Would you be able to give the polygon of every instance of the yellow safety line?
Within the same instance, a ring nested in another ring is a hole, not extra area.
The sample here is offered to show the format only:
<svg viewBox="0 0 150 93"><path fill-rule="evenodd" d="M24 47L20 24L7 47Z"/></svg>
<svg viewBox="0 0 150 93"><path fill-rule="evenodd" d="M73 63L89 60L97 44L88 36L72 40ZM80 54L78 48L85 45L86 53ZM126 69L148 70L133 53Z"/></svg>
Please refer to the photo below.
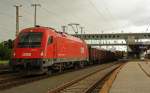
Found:
<svg viewBox="0 0 150 93"><path fill-rule="evenodd" d="M117 75L121 69L125 64L122 65L114 71L110 77L104 84L99 92L100 93L109 93L109 91L114 81L117 76Z"/></svg>

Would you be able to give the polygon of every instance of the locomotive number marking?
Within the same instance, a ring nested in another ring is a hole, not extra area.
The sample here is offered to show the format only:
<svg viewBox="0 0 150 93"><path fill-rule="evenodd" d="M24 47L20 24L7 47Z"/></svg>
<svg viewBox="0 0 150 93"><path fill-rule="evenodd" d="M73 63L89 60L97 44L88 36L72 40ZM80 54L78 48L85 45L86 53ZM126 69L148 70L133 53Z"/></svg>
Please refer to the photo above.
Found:
<svg viewBox="0 0 150 93"><path fill-rule="evenodd" d="M85 53L84 52L84 48L82 46L80 49L81 54Z"/></svg>
<svg viewBox="0 0 150 93"><path fill-rule="evenodd" d="M23 56L31 56L31 53L23 53L22 57Z"/></svg>

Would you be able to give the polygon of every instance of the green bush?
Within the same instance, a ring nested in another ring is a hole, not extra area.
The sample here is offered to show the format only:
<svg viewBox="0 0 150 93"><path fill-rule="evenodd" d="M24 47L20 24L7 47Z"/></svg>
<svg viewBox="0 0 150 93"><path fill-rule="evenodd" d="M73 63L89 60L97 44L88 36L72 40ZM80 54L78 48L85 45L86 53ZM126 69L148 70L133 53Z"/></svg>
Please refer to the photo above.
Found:
<svg viewBox="0 0 150 93"><path fill-rule="evenodd" d="M0 43L0 60L9 60L11 56L11 49L7 47L4 46L3 43Z"/></svg>

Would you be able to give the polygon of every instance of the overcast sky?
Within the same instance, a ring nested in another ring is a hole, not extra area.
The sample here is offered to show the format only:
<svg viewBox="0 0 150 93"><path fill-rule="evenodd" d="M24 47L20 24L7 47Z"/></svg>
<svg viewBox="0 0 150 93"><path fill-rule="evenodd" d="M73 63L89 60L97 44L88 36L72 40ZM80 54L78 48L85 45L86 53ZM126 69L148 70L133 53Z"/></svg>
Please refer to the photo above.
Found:
<svg viewBox="0 0 150 93"><path fill-rule="evenodd" d="M0 6L0 41L6 40L10 38L14 38L15 34L15 7L13 7L13 5L18 4L22 4L22 6L20 9L20 15L22 16L20 19L20 29L33 26L33 11L34 13L33 7L31 7L32 2L33 3L40 3L42 7L38 7L38 13L37 20L39 25L53 27L58 30L61 30L61 26L63 25L67 25L69 23L79 23L80 25L85 27L85 29L84 29L86 33L110 33L121 32L122 29L124 33L125 32L145 32L147 28L150 23L150 0L0 0L1 1ZM73 33L69 27L68 29L68 33Z"/></svg>

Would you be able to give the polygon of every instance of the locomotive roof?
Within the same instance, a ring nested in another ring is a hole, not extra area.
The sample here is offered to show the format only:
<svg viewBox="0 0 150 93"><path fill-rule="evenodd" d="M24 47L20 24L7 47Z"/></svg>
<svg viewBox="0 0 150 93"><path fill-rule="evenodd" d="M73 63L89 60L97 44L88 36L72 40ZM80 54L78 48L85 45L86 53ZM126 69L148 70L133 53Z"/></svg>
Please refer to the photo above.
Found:
<svg viewBox="0 0 150 93"><path fill-rule="evenodd" d="M55 32L59 34L59 36L64 36L69 39L72 40L79 42L85 42L79 38L73 36L63 32Z"/></svg>
<svg viewBox="0 0 150 93"><path fill-rule="evenodd" d="M35 31L39 31L44 32L46 30L51 29L52 31L56 31L56 30L50 27L47 27L37 26L35 27L31 27L23 29L22 31L25 32L30 30L34 32Z"/></svg>
<svg viewBox="0 0 150 93"><path fill-rule="evenodd" d="M79 38L75 37L63 32L59 32L55 30L56 29L49 27L37 26L35 27L30 27L22 30L21 32L28 32L30 30L34 32L35 31L43 32L46 31L50 31L54 34L58 36L63 36L71 40L73 40L79 42L85 42Z"/></svg>

